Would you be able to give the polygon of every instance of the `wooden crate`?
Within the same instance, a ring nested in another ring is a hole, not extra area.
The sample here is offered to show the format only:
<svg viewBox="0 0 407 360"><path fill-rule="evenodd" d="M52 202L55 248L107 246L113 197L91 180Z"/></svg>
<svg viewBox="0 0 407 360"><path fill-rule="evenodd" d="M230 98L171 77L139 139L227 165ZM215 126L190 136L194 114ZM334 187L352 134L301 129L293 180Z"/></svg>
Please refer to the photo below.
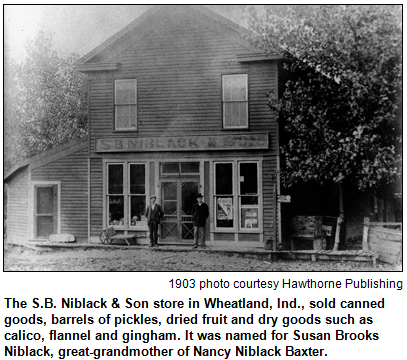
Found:
<svg viewBox="0 0 407 360"><path fill-rule="evenodd" d="M387 229L387 228L371 226L369 230L368 239L368 250L380 253L379 254L379 260L387 263L394 264L398 263L401 259L402 253L402 232L397 230Z"/></svg>
<svg viewBox="0 0 407 360"><path fill-rule="evenodd" d="M323 237L292 237L291 240L291 250L325 250L326 248L326 242L325 237L321 236Z"/></svg>
<svg viewBox="0 0 407 360"><path fill-rule="evenodd" d="M322 228L322 216L296 216L292 218L290 225L291 232L291 236L297 238L318 238L323 235Z"/></svg>

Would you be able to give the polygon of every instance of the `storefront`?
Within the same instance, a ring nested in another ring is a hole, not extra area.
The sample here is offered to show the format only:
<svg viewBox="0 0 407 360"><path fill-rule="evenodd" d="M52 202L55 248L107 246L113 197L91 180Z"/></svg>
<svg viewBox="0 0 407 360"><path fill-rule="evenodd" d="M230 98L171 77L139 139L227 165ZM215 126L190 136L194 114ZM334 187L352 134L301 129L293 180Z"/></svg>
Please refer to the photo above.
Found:
<svg viewBox="0 0 407 360"><path fill-rule="evenodd" d="M131 233L147 234L148 228L145 213L151 195L156 194L165 214L160 227L159 244L192 244L193 240L192 207L198 193L204 193L204 200L210 208L210 216L207 223L208 240L214 242L256 242L260 243L264 241L263 216L263 153L269 148L269 137L267 133L204 136L178 136L136 139L125 138L96 140L95 152L102 155L103 173L103 227L114 226L115 230Z"/></svg>

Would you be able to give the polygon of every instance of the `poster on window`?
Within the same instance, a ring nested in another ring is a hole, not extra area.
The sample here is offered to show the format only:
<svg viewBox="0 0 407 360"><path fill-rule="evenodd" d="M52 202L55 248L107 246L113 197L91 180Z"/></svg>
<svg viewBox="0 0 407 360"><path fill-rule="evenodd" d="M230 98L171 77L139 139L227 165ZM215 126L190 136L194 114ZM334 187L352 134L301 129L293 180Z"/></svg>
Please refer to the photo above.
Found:
<svg viewBox="0 0 407 360"><path fill-rule="evenodd" d="M242 228L258 228L258 209L256 208L246 208L242 209Z"/></svg>
<svg viewBox="0 0 407 360"><path fill-rule="evenodd" d="M220 220L227 220L233 219L233 205L232 198L218 198L217 215L217 219Z"/></svg>

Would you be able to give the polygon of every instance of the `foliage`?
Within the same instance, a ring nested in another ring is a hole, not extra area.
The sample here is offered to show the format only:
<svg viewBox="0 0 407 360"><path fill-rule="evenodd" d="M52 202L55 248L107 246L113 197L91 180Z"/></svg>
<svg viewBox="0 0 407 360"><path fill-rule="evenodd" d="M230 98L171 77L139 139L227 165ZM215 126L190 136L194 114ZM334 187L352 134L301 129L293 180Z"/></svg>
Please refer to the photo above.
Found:
<svg viewBox="0 0 407 360"><path fill-rule="evenodd" d="M401 91L402 81L401 74L402 36L400 7L388 5L344 5L340 6L309 5L305 6L266 6L262 17L253 7L249 9L249 25L254 34L253 40L264 53L283 53L287 59L284 67L290 77L283 94L270 93L269 107L278 113L278 118L285 132L286 140L282 147L282 179L285 185L289 186L298 181L317 181L321 183L329 179L336 182L351 181L361 189L376 188L394 181L401 171Z"/></svg>
<svg viewBox="0 0 407 360"><path fill-rule="evenodd" d="M21 64L9 58L6 67L5 126L5 171L21 159L30 157L43 151L80 137L87 133L87 92L85 75L78 73L73 67L79 56L73 54L65 59L60 58L52 47L52 38L48 37L43 33L39 33L35 41L26 46L27 56Z"/></svg>

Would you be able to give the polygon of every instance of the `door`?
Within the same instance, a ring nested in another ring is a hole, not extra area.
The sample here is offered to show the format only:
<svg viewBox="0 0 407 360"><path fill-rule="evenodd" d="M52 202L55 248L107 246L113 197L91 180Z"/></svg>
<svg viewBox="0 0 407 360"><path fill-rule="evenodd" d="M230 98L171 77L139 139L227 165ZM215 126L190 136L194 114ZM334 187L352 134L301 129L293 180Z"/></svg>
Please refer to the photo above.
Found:
<svg viewBox="0 0 407 360"><path fill-rule="evenodd" d="M45 186L34 186L35 193L34 212L34 234L36 239L48 239L50 235L58 232L57 213L58 215L58 198L57 200L58 189L56 185L49 185Z"/></svg>
<svg viewBox="0 0 407 360"><path fill-rule="evenodd" d="M164 215L161 224L161 233L160 242L165 242L169 243L173 242L180 243L193 243L194 235L193 237L192 207L196 200L196 196L198 193L199 185L198 180L184 179L174 179L172 180L161 181L161 196Z"/></svg>

